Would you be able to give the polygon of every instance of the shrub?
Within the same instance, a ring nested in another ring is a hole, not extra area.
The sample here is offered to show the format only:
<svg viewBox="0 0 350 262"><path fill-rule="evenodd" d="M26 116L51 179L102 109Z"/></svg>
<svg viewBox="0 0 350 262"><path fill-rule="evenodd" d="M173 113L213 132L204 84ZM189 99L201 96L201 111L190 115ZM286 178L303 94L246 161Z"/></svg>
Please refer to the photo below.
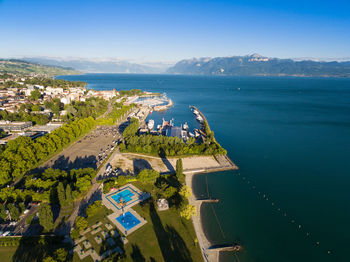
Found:
<svg viewBox="0 0 350 262"><path fill-rule="evenodd" d="M87 220L84 217L78 216L75 221L75 227L78 231L85 230L83 229L87 228L88 224Z"/></svg>
<svg viewBox="0 0 350 262"><path fill-rule="evenodd" d="M192 216L196 216L196 210L195 206L187 204L188 205L184 205L181 207L180 214L181 217L190 220Z"/></svg>
<svg viewBox="0 0 350 262"><path fill-rule="evenodd" d="M188 199L192 194L191 190L188 186L184 185L183 185L180 190L179 193L182 197Z"/></svg>
<svg viewBox="0 0 350 262"><path fill-rule="evenodd" d="M137 179L137 180L143 183L154 183L159 176L160 176L159 172L158 172L154 170L148 169L144 169L138 174Z"/></svg>

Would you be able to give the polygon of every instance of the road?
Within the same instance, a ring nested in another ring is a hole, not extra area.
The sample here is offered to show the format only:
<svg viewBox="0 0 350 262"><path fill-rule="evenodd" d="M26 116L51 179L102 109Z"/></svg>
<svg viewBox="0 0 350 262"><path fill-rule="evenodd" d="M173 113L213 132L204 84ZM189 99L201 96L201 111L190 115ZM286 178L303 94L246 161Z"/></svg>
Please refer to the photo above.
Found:
<svg viewBox="0 0 350 262"><path fill-rule="evenodd" d="M28 212L20 217L20 219L16 224L15 226L11 226L7 224L3 224L0 226L0 230L6 232L4 231L9 231L13 232L14 235L35 235L39 233L40 233L40 225L39 227L31 225L32 226L30 226L26 224L26 220L30 215L34 214L38 211L39 207L38 205L32 205Z"/></svg>
<svg viewBox="0 0 350 262"><path fill-rule="evenodd" d="M74 207L72 213L69 218L64 225L55 231L56 234L65 235L69 234L74 224L74 222L78 215L83 215L87 206L91 203L97 200L102 200L102 185L96 181L101 178L106 169L106 167L109 161L105 161L92 181L92 185L88 191L83 199L79 199L74 201ZM126 122L126 118L125 118L118 121L114 127L119 131L119 126L124 124ZM119 153L118 148L115 148L113 152L109 152L108 158L111 159L114 155ZM121 135L118 131L115 139L120 139Z"/></svg>

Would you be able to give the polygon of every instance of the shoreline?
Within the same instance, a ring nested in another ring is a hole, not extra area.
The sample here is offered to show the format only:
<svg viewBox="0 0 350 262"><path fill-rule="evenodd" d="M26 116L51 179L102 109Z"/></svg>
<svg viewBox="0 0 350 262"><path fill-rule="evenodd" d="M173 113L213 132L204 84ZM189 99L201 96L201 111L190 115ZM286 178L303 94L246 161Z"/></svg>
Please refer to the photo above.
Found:
<svg viewBox="0 0 350 262"><path fill-rule="evenodd" d="M208 249L211 245L210 241L207 238L205 234L203 225L201 219L201 215L200 211L201 207L201 202L197 202L194 195L193 194L193 177L197 174L186 174L186 185L191 188L192 192L192 194L189 198L189 204L195 206L197 212L196 216L192 216L192 221L195 231L198 242L201 252L203 259L203 261L210 262L218 262L218 256L220 255L214 255L216 254L212 252L208 254L207 255L206 249Z"/></svg>
<svg viewBox="0 0 350 262"><path fill-rule="evenodd" d="M192 216L192 220L195 231L202 255L204 261L209 262L219 262L220 252L218 251L211 252L207 252L207 249L213 245L208 239L205 233L203 224L201 218L201 207L203 202L197 200L193 192L193 177L196 175L215 172L216 171L204 172L201 170L198 172L193 171L187 172L184 169L184 173L186 176L185 181L187 186L191 188L193 194L189 198L189 204L195 206L196 210L196 216ZM228 157L227 158L232 165L230 170L237 170L238 168ZM219 171L225 171L223 170L216 170ZM230 169L225 169L228 170Z"/></svg>
<svg viewBox="0 0 350 262"><path fill-rule="evenodd" d="M150 167L162 174L170 174L175 172L176 160L181 157L177 157L167 158L163 159L159 157L146 155L138 153L118 153L109 159L112 166L119 166L125 171L135 172L134 168L140 170L147 167ZM190 187L193 193L193 178L195 175L232 170L237 170L238 168L227 155L218 155L214 156L192 156L181 158L183 162L183 172L185 175L185 184ZM192 194L189 198L189 204L195 206L198 215L192 217L192 221L198 242L202 255L203 261L210 262L218 262L220 252L214 251L207 252L207 249L213 245L207 238L205 234L201 219L201 206L204 201L198 201L196 197ZM168 164L164 164L165 161Z"/></svg>

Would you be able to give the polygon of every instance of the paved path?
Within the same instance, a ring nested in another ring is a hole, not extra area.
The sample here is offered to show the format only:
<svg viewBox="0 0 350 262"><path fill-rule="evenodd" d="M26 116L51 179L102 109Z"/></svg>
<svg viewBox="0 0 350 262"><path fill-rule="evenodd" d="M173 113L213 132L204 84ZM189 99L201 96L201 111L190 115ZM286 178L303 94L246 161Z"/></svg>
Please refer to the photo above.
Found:
<svg viewBox="0 0 350 262"><path fill-rule="evenodd" d="M112 102L114 99L113 99L109 101L108 107L105 113L102 115L96 118L98 119L103 118L110 113L113 109Z"/></svg>
<svg viewBox="0 0 350 262"><path fill-rule="evenodd" d="M92 185L88 191L83 199L79 199L74 201L74 207L72 213L66 223L55 232L56 234L67 235L70 233L71 229L74 225L75 220L79 215L83 215L85 210L89 203L99 199L102 195L102 185L97 182L104 172L109 161L105 161L103 165L100 167L98 172L95 177L92 181ZM110 153L108 160L113 158L115 154L119 154L118 148L116 148L111 155ZM116 125L119 129L119 125L127 119L122 119L117 121ZM121 138L119 133L116 139Z"/></svg>

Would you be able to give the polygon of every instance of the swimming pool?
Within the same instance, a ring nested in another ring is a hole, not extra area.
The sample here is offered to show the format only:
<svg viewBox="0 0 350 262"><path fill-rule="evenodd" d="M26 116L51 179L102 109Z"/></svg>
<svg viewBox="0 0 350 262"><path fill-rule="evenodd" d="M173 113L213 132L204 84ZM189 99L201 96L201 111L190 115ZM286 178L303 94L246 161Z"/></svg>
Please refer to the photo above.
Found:
<svg viewBox="0 0 350 262"><path fill-rule="evenodd" d="M130 230L131 229L140 223L140 220L139 220L129 211L123 215L123 214L116 218L116 219L126 230Z"/></svg>
<svg viewBox="0 0 350 262"><path fill-rule="evenodd" d="M129 189L125 189L120 192L116 193L116 194L111 196L112 199L118 203L122 202L121 201L121 199L126 203L132 200L132 196L134 196L134 192L133 194Z"/></svg>
<svg viewBox="0 0 350 262"><path fill-rule="evenodd" d="M105 198L112 206L118 210L120 210L124 207L132 206L138 203L144 199L144 197L139 193L137 188L133 188L133 186L129 185L126 186L106 195Z"/></svg>

